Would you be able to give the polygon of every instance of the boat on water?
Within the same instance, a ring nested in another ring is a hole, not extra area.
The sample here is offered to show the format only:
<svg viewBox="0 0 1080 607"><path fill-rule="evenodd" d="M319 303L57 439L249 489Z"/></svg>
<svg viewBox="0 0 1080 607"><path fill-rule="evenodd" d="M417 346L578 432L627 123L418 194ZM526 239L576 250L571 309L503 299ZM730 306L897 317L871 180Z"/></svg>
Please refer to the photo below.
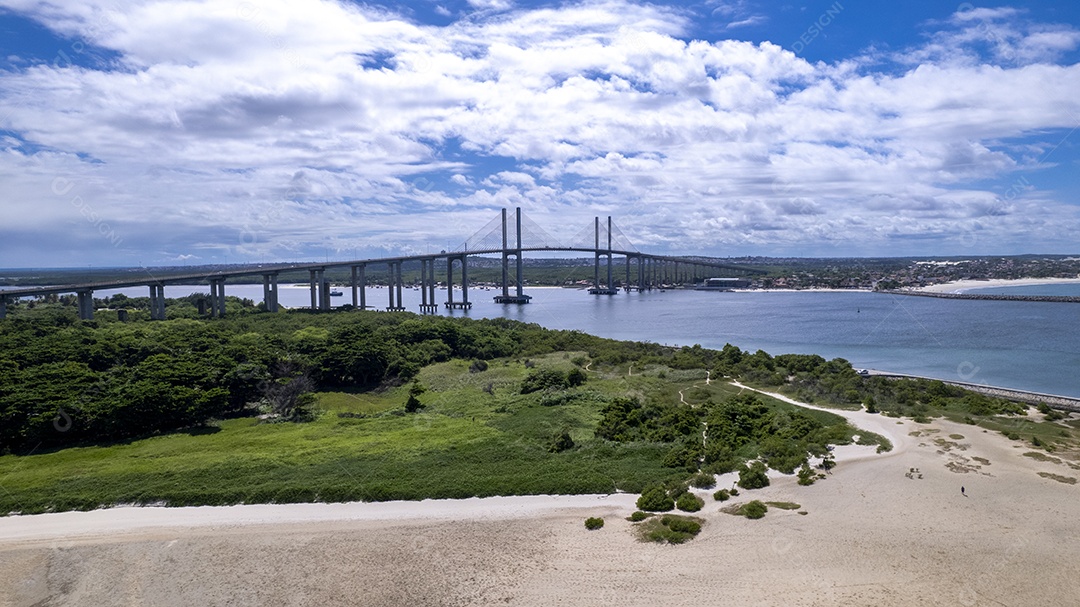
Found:
<svg viewBox="0 0 1080 607"><path fill-rule="evenodd" d="M328 294L332 297L343 296L343 292L339 290L331 290Z"/></svg>

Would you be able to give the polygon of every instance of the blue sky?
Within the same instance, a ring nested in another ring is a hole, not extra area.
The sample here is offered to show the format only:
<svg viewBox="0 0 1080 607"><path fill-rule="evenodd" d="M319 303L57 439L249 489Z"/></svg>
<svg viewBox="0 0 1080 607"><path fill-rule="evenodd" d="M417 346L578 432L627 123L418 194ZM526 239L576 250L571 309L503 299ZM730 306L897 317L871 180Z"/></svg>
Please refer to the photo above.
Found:
<svg viewBox="0 0 1080 607"><path fill-rule="evenodd" d="M1061 2L760 2L752 0L684 2L459 0L364 4L323 0L228 2L90 0L82 3L0 0L0 181L3 185L0 267L166 264L336 259L434 251L461 243L505 207L518 207L559 241L569 241L596 215L610 215L639 250L676 254L844 256L1075 253L1080 210L1080 5Z"/></svg>

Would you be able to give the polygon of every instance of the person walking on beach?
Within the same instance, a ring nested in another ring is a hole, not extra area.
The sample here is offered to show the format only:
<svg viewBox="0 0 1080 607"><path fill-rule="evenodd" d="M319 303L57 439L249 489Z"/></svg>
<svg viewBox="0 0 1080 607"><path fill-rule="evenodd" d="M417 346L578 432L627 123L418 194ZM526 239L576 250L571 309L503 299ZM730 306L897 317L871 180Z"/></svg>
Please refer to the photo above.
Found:
<svg viewBox="0 0 1080 607"><path fill-rule="evenodd" d="M966 497L965 488L963 485L961 488L961 494Z"/></svg>

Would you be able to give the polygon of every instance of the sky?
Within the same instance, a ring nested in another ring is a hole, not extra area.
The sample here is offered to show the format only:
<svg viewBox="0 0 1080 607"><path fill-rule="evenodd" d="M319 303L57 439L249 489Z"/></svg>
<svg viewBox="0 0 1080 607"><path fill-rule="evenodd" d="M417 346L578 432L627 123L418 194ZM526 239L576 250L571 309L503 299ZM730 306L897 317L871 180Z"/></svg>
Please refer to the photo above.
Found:
<svg viewBox="0 0 1080 607"><path fill-rule="evenodd" d="M342 260L457 249L504 208L517 208L549 234L548 244L568 244L597 217L609 216L637 250L660 254L803 256L938 256L1080 252L1080 3L1055 1L958 3L924 0L897 2L767 2L758 0L529 2L514 0L415 0L411 2L322 0L0 1L0 267L71 267Z"/></svg>

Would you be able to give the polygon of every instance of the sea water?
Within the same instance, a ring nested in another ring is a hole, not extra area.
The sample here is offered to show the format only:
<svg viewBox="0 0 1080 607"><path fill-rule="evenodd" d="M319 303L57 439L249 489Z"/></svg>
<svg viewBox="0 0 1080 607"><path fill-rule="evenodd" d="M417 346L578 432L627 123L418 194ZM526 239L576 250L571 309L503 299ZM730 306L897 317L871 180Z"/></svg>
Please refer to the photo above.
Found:
<svg viewBox="0 0 1080 607"><path fill-rule="evenodd" d="M491 298L500 292L473 287L468 292L474 307L468 311L440 309L440 314L475 317L504 317L558 329L574 329L609 338L722 348L727 342L749 351L761 349L773 354L792 353L818 354L826 358L843 358L860 367L1080 397L1080 304L942 299L861 292L768 291L722 292L674 290L594 296L580 289L526 288L533 299L529 305L496 305ZM286 307L310 307L310 291L306 285L280 285L279 302ZM1042 285L1035 287L1008 287L1009 291L1033 294L1080 294L1080 285ZM227 295L262 301L262 285L226 285ZM367 287L367 306L382 309L389 304L388 288ZM167 298L208 291L206 286L172 285L165 288ZM404 307L416 312L422 296L419 290L403 289ZM130 296L148 296L146 287L95 291L96 298L122 292ZM334 306L351 302L351 288L343 287L344 296L330 298ZM438 289L435 299L440 305L446 301L446 289ZM461 290L455 290L455 301L461 300Z"/></svg>

